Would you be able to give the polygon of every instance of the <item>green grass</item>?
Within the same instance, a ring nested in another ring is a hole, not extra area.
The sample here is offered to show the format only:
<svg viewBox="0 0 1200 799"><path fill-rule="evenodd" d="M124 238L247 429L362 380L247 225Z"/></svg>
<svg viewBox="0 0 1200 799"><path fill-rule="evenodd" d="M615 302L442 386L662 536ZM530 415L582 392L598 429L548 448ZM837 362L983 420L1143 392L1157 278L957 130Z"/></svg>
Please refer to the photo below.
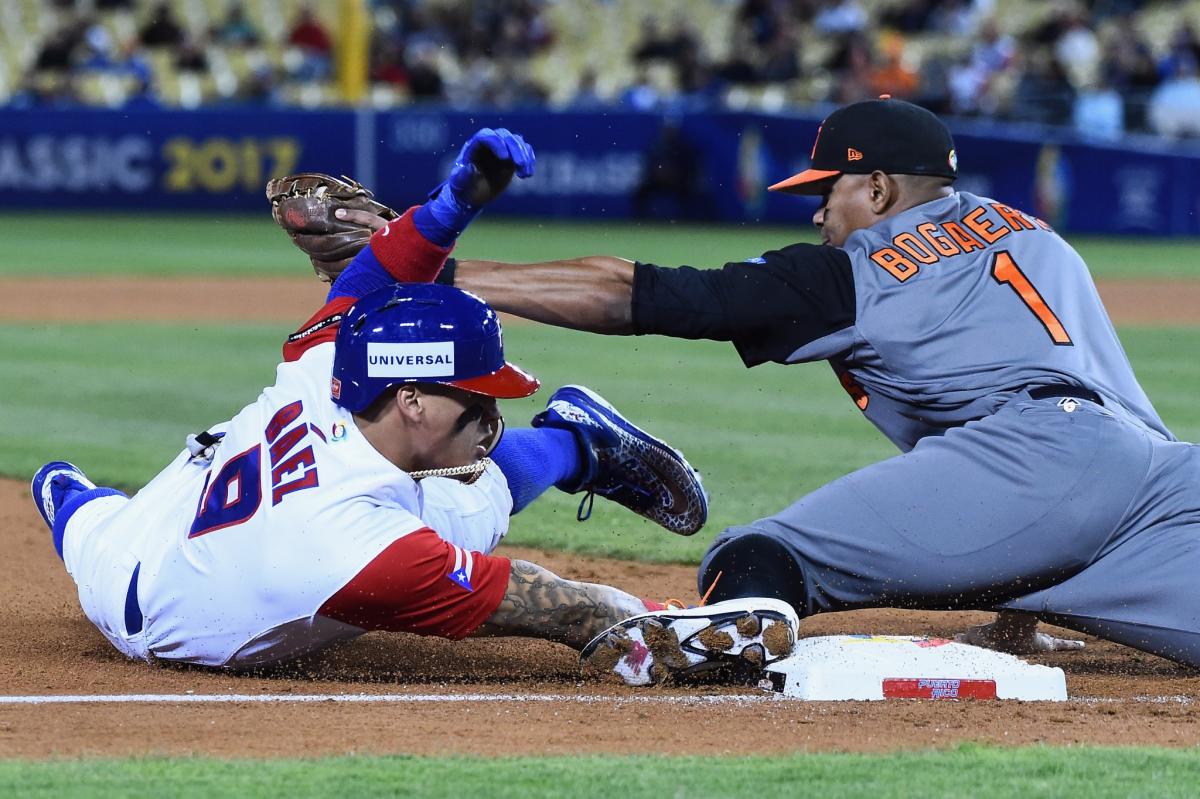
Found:
<svg viewBox="0 0 1200 799"><path fill-rule="evenodd" d="M264 205L262 215L98 214L5 214L4 257L0 261L0 276L107 274L200 275L306 275L304 260L271 221ZM796 241L816 241L808 220L798 217L796 226L728 225L692 225L521 221L483 217L464 235L456 255L521 262L606 253L666 265L718 266L729 260L741 260ZM1200 247L1195 240L1162 240L1127 238L1070 237L1098 277L1200 277Z"/></svg>
<svg viewBox="0 0 1200 799"><path fill-rule="evenodd" d="M660 561L695 562L717 530L776 512L801 495L846 472L896 453L850 402L825 365L743 367L729 345L655 338L608 338L536 326L511 326L507 333L508 355L541 377L547 389L527 400L503 404L511 424L524 424L544 403L549 390L570 381L591 385L633 418L682 449L703 473L712 497L712 515L707 529L689 540L672 536L616 506L599 500L588 524L575 522L576 498L552 491L515 519L509 541L555 549ZM230 417L272 382L284 327L270 324L200 327L125 323L69 326L0 326L0 374L6 375L6 398L0 406L0 474L26 478L45 460L64 457L79 463L96 480L129 488L144 484L181 449L185 435ZM1179 354L1200 352L1200 328L1124 329L1123 338L1144 385L1175 434L1192 441L1200 437L1200 418L1193 399L1200 393L1200 371Z"/></svg>
<svg viewBox="0 0 1200 799"><path fill-rule="evenodd" d="M296 760L133 759L50 762L0 762L0 796L85 798L103 796L163 795L204 798L223 795L311 797L348 796L495 797L562 796L651 797L869 796L873 798L986 796L991 799L1076 796L1100 799L1111 797L1190 797L1200 782L1200 758L1194 750L1051 748L994 749L967 745L953 750L882 755L816 754L744 758L683 757L667 758L605 756L489 759L477 758L353 757Z"/></svg>

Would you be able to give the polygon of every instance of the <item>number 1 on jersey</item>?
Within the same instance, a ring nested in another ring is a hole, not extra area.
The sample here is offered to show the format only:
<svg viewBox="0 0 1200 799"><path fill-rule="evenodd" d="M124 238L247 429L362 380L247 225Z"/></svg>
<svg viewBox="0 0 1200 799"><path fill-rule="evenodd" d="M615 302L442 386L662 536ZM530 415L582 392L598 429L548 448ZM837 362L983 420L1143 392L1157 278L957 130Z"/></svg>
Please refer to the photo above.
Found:
<svg viewBox="0 0 1200 799"><path fill-rule="evenodd" d="M1009 285L1041 323L1056 345L1070 346L1074 344L1069 335L1053 311L1006 250L1001 250L994 255L991 272L993 277L998 283Z"/></svg>

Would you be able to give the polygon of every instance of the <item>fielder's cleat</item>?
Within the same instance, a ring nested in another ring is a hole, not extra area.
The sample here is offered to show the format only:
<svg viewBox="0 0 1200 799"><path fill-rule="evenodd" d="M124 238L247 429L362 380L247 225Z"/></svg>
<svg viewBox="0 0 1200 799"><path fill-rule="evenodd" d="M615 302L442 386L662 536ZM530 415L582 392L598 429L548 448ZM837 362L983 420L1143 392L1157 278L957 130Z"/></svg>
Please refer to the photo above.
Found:
<svg viewBox="0 0 1200 799"><path fill-rule="evenodd" d="M559 389L550 397L546 409L533 418L532 426L571 430L581 442L585 458L583 473L576 484L558 487L569 493L587 492L580 504L578 517L581 522L590 516L592 497L597 495L618 503L679 535L691 535L699 530L707 520L708 501L699 474L678 451L632 424L598 394L582 386L569 385Z"/></svg>
<svg viewBox="0 0 1200 799"><path fill-rule="evenodd" d="M613 626L592 640L581 652L581 665L585 676L637 686L719 679L740 683L754 683L761 679L764 668L792 654L798 632L799 619L794 609L782 600L765 598L741 598L689 609L670 608L633 617Z"/></svg>
<svg viewBox="0 0 1200 799"><path fill-rule="evenodd" d="M43 465L35 474L31 483L31 492L36 506L48 528L53 529L55 518L59 510L76 494L97 488L74 464L63 461L54 461Z"/></svg>

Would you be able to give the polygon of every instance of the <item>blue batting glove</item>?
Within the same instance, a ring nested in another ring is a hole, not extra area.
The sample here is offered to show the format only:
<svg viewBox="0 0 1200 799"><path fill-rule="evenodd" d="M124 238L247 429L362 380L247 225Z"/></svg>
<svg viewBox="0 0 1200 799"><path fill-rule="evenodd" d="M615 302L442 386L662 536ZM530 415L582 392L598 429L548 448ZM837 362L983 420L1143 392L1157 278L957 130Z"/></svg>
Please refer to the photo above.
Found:
<svg viewBox="0 0 1200 799"><path fill-rule="evenodd" d="M430 194L430 200L414 213L413 223L425 238L440 246L450 246L485 204L504 191L514 174L521 179L533 175L536 157L532 148L520 135L504 129L483 128L473 135L461 149L447 179Z"/></svg>
<svg viewBox="0 0 1200 799"><path fill-rule="evenodd" d="M445 184L463 203L469 205L481 205L497 196L507 184L513 174L522 179L530 177L533 173L536 159L533 149L521 136L502 128L494 130L486 127L477 132L463 145ZM481 178L489 183L504 182L498 188L494 186L482 187L478 185ZM480 198L481 190L491 189L492 193Z"/></svg>

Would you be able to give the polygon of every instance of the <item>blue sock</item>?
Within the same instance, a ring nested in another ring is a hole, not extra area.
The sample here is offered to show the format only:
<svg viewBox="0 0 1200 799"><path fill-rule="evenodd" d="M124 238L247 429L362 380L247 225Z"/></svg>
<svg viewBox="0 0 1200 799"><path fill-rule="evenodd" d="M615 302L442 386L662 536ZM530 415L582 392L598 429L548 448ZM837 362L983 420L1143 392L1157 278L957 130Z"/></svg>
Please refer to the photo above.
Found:
<svg viewBox="0 0 1200 799"><path fill-rule="evenodd" d="M579 474L583 466L578 441L572 431L550 428L510 428L505 430L500 442L490 456L506 477L513 500L513 514L518 513L538 496L557 483L579 479Z"/></svg>

